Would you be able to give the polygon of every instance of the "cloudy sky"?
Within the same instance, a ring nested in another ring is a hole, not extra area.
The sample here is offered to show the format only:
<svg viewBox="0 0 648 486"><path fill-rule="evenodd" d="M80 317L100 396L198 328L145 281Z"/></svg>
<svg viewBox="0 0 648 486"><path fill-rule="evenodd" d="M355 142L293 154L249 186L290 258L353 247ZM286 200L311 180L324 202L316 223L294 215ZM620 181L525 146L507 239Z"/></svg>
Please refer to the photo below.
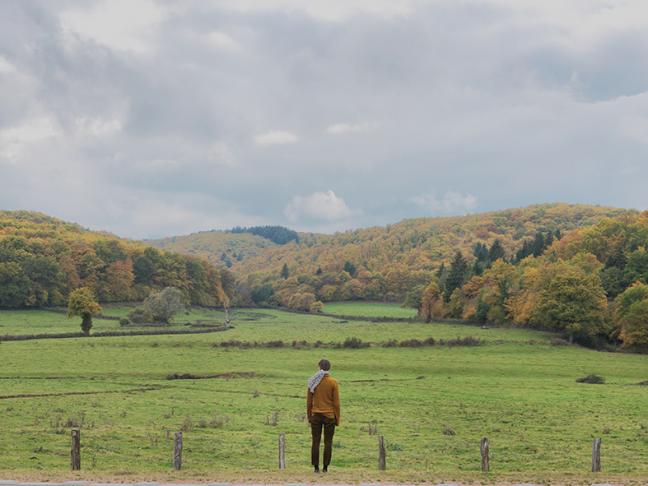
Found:
<svg viewBox="0 0 648 486"><path fill-rule="evenodd" d="M90 227L136 238L163 236L237 225L282 224L301 230L329 231L394 222L406 217L459 214L553 201L592 203L646 209L648 203L648 1L437 0L190 0L181 2L160 0L5 0L0 3L0 208L39 210Z"/></svg>

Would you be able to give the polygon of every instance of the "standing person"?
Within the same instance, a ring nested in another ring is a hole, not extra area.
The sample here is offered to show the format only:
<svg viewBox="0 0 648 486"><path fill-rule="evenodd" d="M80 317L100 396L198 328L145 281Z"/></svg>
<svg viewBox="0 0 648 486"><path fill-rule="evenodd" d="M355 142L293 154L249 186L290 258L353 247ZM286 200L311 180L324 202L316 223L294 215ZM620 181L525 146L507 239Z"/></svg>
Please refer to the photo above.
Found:
<svg viewBox="0 0 648 486"><path fill-rule="evenodd" d="M340 408L339 387L337 382L330 374L331 363L323 358L318 364L318 372L309 379L307 397L307 415L311 426L312 438L311 460L315 473L319 473L319 453L322 430L324 428L324 441L323 472L327 472L331 459L333 438L336 426L340 425Z"/></svg>

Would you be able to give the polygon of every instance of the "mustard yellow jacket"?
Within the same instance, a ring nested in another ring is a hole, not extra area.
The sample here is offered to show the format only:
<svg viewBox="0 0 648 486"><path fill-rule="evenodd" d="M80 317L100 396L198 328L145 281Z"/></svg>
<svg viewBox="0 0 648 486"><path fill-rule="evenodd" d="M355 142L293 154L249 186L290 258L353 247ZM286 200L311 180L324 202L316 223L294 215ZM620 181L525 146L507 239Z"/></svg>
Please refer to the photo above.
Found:
<svg viewBox="0 0 648 486"><path fill-rule="evenodd" d="M320 413L330 418L335 418L336 425L340 425L340 403L339 386L336 380L329 375L325 375L316 388L314 393L308 389L307 394L307 413L309 421L313 413Z"/></svg>

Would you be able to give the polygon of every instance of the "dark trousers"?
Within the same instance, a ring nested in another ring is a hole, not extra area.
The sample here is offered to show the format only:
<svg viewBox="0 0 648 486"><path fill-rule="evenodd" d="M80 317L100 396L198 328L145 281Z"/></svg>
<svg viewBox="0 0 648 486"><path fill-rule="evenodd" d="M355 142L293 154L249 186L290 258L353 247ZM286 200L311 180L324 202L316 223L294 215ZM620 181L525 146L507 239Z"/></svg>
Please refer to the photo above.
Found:
<svg viewBox="0 0 648 486"><path fill-rule="evenodd" d="M330 464L332 452L332 446L335 429L335 418L329 418L322 414L318 413L314 413L311 417L310 422L311 426L312 438L311 461L313 466L319 466L319 454L322 431L324 428L324 445L323 466L326 468Z"/></svg>

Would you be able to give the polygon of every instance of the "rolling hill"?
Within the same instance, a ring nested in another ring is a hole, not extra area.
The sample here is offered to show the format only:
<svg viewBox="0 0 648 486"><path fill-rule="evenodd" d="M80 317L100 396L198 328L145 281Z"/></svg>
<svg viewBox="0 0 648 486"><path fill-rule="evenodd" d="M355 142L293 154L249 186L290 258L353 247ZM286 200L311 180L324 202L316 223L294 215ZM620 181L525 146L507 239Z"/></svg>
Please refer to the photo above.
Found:
<svg viewBox="0 0 648 486"><path fill-rule="evenodd" d="M170 286L180 288L192 303L204 305L218 305L225 289L229 291L230 272L215 267L202 259L159 250L139 242L123 239L108 233L87 230L78 225L60 220L41 213L26 211L0 211L0 307L13 308L65 305L71 291L80 287L90 287L101 302L143 300L152 290Z"/></svg>
<svg viewBox="0 0 648 486"><path fill-rule="evenodd" d="M200 256L216 263L222 261L223 255L236 255L231 267L239 282L239 299L256 301L269 293L275 293L279 303L285 304L296 294L312 293L321 301L360 299L402 301L409 289L429 282L442 263L447 264L456 252L461 251L470 261L476 242L491 246L495 240L499 240L506 256L513 257L526 241L530 240L539 232L564 233L577 228L590 226L605 218L633 212L627 210L600 206L555 203L463 216L408 219L392 225L360 229L332 234L300 233L299 240L280 245L256 236L216 231L152 241L153 245L186 254Z"/></svg>

